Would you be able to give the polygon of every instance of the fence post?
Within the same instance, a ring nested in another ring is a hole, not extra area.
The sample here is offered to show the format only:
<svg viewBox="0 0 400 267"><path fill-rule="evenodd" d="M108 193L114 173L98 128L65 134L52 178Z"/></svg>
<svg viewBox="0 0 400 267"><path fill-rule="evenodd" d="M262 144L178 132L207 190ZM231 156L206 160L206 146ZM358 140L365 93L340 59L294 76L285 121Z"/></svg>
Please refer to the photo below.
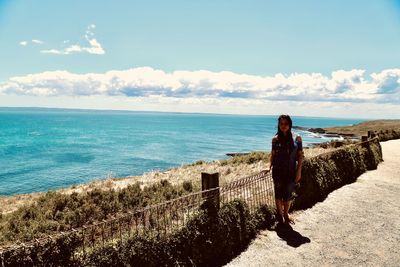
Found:
<svg viewBox="0 0 400 267"><path fill-rule="evenodd" d="M368 139L374 138L376 136L376 132L372 130L369 130L368 133Z"/></svg>
<svg viewBox="0 0 400 267"><path fill-rule="evenodd" d="M203 199L207 202L209 198L210 194L211 194L211 199L214 203L218 211L220 204L219 183L219 174L218 172L214 173L211 173L201 172L201 177L202 191L215 188L219 188L214 191L209 192L202 194Z"/></svg>
<svg viewBox="0 0 400 267"><path fill-rule="evenodd" d="M369 142L365 142L368 141L368 136L362 136L361 141L366 143L362 143L362 147L368 147L369 146Z"/></svg>

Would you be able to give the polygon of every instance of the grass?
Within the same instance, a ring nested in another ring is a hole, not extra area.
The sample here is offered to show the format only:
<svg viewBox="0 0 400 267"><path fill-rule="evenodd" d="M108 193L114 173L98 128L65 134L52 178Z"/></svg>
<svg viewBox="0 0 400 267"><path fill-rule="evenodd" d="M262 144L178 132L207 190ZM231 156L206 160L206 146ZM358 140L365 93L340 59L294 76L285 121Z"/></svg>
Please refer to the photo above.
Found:
<svg viewBox="0 0 400 267"><path fill-rule="evenodd" d="M353 133L359 135L359 136L366 135L369 130L379 132L383 132L395 130L396 131L400 131L400 120L370 120L372 121L367 121L357 124L349 126L328 127L323 129L329 132L342 133Z"/></svg>

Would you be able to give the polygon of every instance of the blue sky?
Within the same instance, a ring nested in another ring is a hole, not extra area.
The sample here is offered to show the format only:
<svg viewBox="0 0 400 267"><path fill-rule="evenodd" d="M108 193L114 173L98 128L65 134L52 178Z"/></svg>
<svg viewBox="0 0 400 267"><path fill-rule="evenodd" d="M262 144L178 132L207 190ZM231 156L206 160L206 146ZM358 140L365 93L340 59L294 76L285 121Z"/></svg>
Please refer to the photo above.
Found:
<svg viewBox="0 0 400 267"><path fill-rule="evenodd" d="M91 108L176 110L177 102L181 111L209 112L209 98L213 98L212 112L229 113L270 114L289 109L297 115L313 115L311 111L298 103L314 105L317 113L323 112L327 116L345 116L351 107L357 110L364 105L370 108L374 117L394 115L400 118L400 107L396 101L400 99L399 79L400 45L400 1L374 1L370 0L340 1L165 1L17 1L0 0L0 106L54 106ZM77 87L87 83L88 79L97 81L92 93ZM229 110L232 103L243 105L241 110ZM226 85L227 79L237 79L237 83ZM367 93L357 98L358 93L364 94L362 88L369 88ZM115 80L124 85L116 90ZM159 70L169 77L159 78ZM76 83L66 91L61 90L72 83ZM34 81L28 79L29 75L36 75ZM188 72L174 75L175 70ZM273 108L262 108L266 102ZM321 74L326 80L316 76L312 73ZM235 74L235 78L228 75L223 71ZM121 71L113 76L109 71ZM104 76L114 83L104 82ZM388 91L391 101L386 101ZM130 75L137 75L133 82ZM87 77L90 73L99 75ZM15 83L14 77L21 78ZM198 97L205 99L202 104ZM349 73L336 73L343 70ZM258 83L257 77L264 80ZM259 108L252 107L256 102ZM160 79L166 82L160 85ZM60 85L60 79L66 82Z"/></svg>

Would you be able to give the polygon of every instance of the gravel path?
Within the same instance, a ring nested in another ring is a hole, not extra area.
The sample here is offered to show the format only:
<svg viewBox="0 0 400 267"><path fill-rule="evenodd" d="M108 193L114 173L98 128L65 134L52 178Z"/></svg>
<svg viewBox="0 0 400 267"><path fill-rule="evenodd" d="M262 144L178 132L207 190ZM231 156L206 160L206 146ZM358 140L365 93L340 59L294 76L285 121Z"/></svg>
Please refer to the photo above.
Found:
<svg viewBox="0 0 400 267"><path fill-rule="evenodd" d="M384 162L379 163L377 170L368 171L360 176L356 182L344 186L330 193L324 201L316 204L311 208L303 211L297 211L291 214L297 224L285 227L279 227L274 231L263 230L243 253L226 265L230 267L237 266L251 267L256 266L400 266L400 140L391 140L385 142L381 142Z"/></svg>

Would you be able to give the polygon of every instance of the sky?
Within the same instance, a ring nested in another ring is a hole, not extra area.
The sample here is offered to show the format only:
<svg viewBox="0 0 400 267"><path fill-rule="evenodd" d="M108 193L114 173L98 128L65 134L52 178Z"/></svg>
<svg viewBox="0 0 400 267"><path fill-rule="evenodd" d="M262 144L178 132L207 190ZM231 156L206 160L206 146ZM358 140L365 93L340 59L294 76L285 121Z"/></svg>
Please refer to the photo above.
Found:
<svg viewBox="0 0 400 267"><path fill-rule="evenodd" d="M254 1L219 0L185 1L170 0L166 1L94 1L0 0L0 106L58 107L65 108L142 110L239 114L264 114L268 115L285 113L300 116L317 116L363 118L400 118L400 0Z"/></svg>

